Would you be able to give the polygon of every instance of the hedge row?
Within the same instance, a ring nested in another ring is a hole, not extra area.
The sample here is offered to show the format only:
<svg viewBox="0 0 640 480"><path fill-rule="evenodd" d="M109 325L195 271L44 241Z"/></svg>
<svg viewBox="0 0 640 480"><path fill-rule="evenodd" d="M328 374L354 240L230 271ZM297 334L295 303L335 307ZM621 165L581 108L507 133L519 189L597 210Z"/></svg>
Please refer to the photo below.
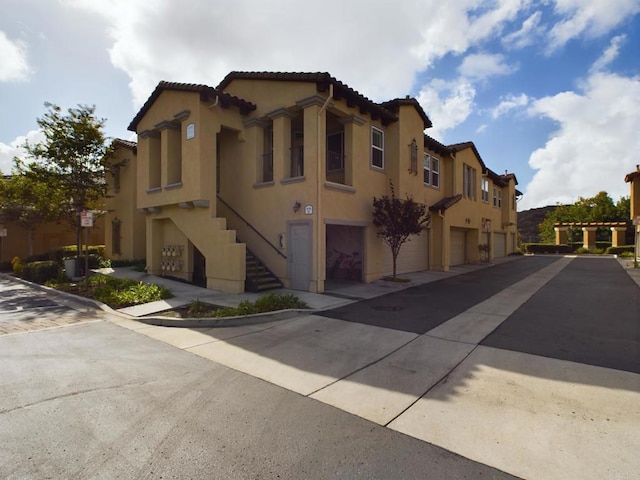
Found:
<svg viewBox="0 0 640 480"><path fill-rule="evenodd" d="M77 252L78 250L76 245L69 245L56 248L50 252L36 255L32 255L26 258L26 262L42 261L53 260L58 262L61 264L64 258L68 257L77 256ZM88 254L103 258L105 251L105 245L90 245L88 248ZM83 247L81 255L85 255L85 251Z"/></svg>
<svg viewBox="0 0 640 480"><path fill-rule="evenodd" d="M536 254L562 254L583 253L587 253L590 251L583 247L583 243L562 244L562 245L538 243L523 243L520 249L525 253ZM632 245L619 246L615 247L610 246L606 247L600 246L600 244L608 242L596 242L596 249L593 253L618 254L625 252L634 252L634 246Z"/></svg>

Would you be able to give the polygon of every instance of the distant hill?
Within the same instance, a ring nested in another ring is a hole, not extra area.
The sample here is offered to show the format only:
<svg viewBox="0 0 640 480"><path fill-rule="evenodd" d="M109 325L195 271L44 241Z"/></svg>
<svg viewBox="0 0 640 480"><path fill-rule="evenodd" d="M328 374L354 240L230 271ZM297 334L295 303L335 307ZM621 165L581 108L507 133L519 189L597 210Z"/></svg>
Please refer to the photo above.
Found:
<svg viewBox="0 0 640 480"><path fill-rule="evenodd" d="M549 211L555 210L558 206L546 206L544 207L534 208L517 213L518 230L520 234L521 241L525 243L535 243L540 241L539 238L538 226L544 219Z"/></svg>

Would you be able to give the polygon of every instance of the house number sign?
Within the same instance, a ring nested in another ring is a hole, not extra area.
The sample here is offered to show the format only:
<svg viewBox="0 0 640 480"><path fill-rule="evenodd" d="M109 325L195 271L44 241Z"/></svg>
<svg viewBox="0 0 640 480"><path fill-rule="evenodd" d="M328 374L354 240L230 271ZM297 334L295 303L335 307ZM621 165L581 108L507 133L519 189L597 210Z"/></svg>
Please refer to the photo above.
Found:
<svg viewBox="0 0 640 480"><path fill-rule="evenodd" d="M305 215L312 215L313 213L313 209L312 205L306 205L304 211Z"/></svg>

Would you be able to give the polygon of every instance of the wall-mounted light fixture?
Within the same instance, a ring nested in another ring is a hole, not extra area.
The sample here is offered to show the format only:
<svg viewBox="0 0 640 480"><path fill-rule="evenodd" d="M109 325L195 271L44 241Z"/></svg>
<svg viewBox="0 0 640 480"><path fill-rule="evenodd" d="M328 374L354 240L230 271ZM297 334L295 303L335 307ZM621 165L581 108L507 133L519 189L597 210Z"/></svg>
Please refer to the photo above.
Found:
<svg viewBox="0 0 640 480"><path fill-rule="evenodd" d="M294 213L298 213L297 212L301 207L301 203L297 201L296 201L293 206L293 209Z"/></svg>

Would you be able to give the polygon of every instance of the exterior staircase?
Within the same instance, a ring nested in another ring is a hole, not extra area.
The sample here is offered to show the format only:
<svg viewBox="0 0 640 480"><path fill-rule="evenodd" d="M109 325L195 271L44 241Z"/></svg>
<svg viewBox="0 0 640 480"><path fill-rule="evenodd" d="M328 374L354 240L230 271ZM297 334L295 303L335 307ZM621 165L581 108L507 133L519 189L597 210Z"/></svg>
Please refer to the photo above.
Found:
<svg viewBox="0 0 640 480"><path fill-rule="evenodd" d="M252 292L261 292L273 289L283 288L283 284L253 253L246 249L246 271L245 290Z"/></svg>

